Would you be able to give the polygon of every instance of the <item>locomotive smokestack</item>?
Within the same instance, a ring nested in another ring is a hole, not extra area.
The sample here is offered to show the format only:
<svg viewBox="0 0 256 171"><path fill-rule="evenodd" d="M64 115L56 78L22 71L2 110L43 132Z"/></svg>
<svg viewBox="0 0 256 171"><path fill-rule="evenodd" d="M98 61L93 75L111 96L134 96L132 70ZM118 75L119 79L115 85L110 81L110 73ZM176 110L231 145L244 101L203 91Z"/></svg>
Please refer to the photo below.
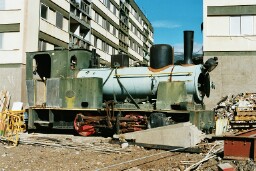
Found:
<svg viewBox="0 0 256 171"><path fill-rule="evenodd" d="M184 31L184 64L193 64L192 58L193 48L194 35L194 31Z"/></svg>

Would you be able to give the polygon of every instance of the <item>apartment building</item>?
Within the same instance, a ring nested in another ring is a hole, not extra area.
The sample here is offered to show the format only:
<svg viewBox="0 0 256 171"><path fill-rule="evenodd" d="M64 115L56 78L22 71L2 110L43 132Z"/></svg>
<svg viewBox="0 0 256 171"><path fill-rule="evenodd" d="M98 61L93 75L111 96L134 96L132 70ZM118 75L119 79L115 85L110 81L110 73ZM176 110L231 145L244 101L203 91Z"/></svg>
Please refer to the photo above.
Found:
<svg viewBox="0 0 256 171"><path fill-rule="evenodd" d="M96 49L96 53L100 55L102 65L109 65L112 54L127 54L130 59L130 64L139 61L140 63L148 61L148 57L149 49L153 43L153 29L150 23L133 0L47 0L0 0L0 90L6 90L10 91L12 96L11 101L21 101L26 102L25 74L26 58L26 52L60 49L70 49L75 48L92 49Z"/></svg>
<svg viewBox="0 0 256 171"><path fill-rule="evenodd" d="M209 0L204 0L203 25L204 29L203 31L204 35L203 46L204 55L206 60L210 57L217 56L219 59L219 66L211 73L212 87L211 95L210 99L206 99L206 103L209 108L214 107L221 97L234 94L246 92L255 92L256 79L254 77L256 61L256 5L255 0L219 0L215 1Z"/></svg>
<svg viewBox="0 0 256 171"><path fill-rule="evenodd" d="M91 43L91 0L70 0L70 7L69 20L70 18L69 25L69 38L70 36L69 44L69 48L74 49L72 48L77 48L90 49Z"/></svg>
<svg viewBox="0 0 256 171"><path fill-rule="evenodd" d="M127 54L129 57L131 65L137 62L148 62L149 58L148 57L149 49L153 43L153 28L151 24L137 5L133 0L92 0L92 8L91 33L91 48L96 48L97 53L101 56L102 60L106 63L110 62L111 55L116 54Z"/></svg>
<svg viewBox="0 0 256 171"><path fill-rule="evenodd" d="M69 19L70 3L66 0L0 0L0 57L0 90L7 90L11 92L11 101L21 101L26 102L25 74L26 52L42 50L51 50L59 47L68 48L69 42Z"/></svg>

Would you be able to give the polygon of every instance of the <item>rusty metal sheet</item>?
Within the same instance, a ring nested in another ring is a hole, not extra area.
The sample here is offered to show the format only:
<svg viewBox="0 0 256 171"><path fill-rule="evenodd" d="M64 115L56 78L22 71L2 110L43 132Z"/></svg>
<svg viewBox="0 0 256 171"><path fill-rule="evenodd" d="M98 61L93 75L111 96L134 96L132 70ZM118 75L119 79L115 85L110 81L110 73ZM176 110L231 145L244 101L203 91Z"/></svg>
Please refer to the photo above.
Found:
<svg viewBox="0 0 256 171"><path fill-rule="evenodd" d="M234 140L234 139L229 140L225 140L224 143L224 158L232 159L245 160L250 158L250 152L252 149L253 148L251 140L239 138L239 139Z"/></svg>
<svg viewBox="0 0 256 171"><path fill-rule="evenodd" d="M233 135L229 136L213 137L216 139L220 139L224 140L224 158L230 159L245 160L252 158L255 162L256 160L256 129L252 129L247 131Z"/></svg>

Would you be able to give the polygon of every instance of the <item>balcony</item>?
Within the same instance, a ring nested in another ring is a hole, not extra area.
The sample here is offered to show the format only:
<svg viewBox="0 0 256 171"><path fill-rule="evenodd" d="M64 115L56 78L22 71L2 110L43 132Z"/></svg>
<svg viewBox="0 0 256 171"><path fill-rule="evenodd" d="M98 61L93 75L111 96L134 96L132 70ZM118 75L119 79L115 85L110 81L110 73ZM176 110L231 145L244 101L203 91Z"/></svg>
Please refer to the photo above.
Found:
<svg viewBox="0 0 256 171"><path fill-rule="evenodd" d="M128 53L128 46L126 44L119 40L119 50L123 52Z"/></svg>
<svg viewBox="0 0 256 171"><path fill-rule="evenodd" d="M91 28L90 24L90 20L87 20L87 18L81 19L80 18L80 17L73 13L70 13L70 25L74 24L78 24L78 23L89 29Z"/></svg>
<svg viewBox="0 0 256 171"><path fill-rule="evenodd" d="M70 12L74 13L75 15L79 16L81 12L84 16L85 15L91 19L91 6L89 2L85 3L87 2L81 1L81 3L80 4L74 0L71 0L70 3L71 4L70 8Z"/></svg>
<svg viewBox="0 0 256 171"><path fill-rule="evenodd" d="M122 32L127 35L129 34L129 30L127 26L128 25L122 24L124 23L120 22L120 26L119 27Z"/></svg>
<svg viewBox="0 0 256 171"><path fill-rule="evenodd" d="M90 44L91 45L90 41L88 41L78 36L73 33L70 32L70 39L69 48L73 49L78 48L89 49Z"/></svg>

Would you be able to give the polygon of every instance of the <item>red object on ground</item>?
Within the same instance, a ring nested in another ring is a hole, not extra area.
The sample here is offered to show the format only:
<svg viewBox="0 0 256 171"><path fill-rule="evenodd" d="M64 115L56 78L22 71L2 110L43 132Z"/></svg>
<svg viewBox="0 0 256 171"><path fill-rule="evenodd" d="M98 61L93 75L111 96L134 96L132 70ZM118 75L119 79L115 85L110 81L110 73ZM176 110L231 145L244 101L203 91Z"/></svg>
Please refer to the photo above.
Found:
<svg viewBox="0 0 256 171"><path fill-rule="evenodd" d="M94 134L96 132L93 126L87 125L78 126L77 123L77 115L74 121L74 127L76 131L77 131L79 135L85 136L89 136Z"/></svg>
<svg viewBox="0 0 256 171"><path fill-rule="evenodd" d="M246 160L252 158L255 162L256 160L256 129L252 129L244 132L233 135L224 136L220 137L216 137L214 138L224 140L224 158L231 159L242 160Z"/></svg>

